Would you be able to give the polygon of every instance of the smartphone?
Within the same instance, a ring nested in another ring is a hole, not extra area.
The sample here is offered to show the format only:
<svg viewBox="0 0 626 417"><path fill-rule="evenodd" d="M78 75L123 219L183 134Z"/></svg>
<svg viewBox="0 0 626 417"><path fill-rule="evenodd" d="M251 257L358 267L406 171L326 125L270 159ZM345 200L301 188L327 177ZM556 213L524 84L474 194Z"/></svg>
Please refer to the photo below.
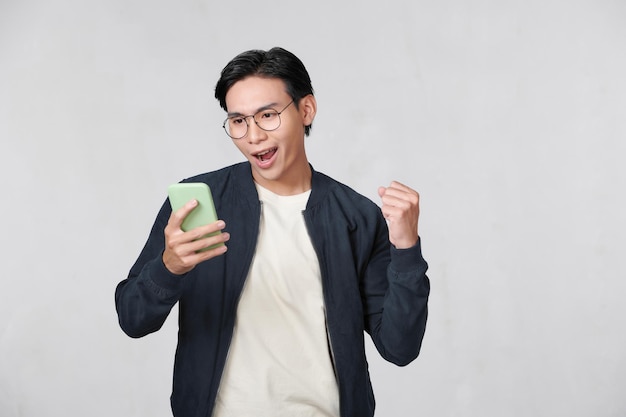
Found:
<svg viewBox="0 0 626 417"><path fill-rule="evenodd" d="M168 194L171 206L173 211L177 211L189 201L194 199L199 203L187 216L183 221L181 228L184 231L188 231L200 226L206 225L214 222L218 220L217 214L210 189L208 185L204 183L194 182L188 183L179 183L173 184L168 187ZM203 251L224 245L224 242L202 249ZM204 236L205 237L218 235L220 231L215 232Z"/></svg>

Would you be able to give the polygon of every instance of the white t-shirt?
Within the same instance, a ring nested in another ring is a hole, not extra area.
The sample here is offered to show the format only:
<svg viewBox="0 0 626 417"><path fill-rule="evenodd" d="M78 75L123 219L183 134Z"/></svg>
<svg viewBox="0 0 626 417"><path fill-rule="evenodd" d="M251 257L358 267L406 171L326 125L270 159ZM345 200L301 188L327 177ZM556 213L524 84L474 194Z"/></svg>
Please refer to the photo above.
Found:
<svg viewBox="0 0 626 417"><path fill-rule="evenodd" d="M303 214L310 192L292 196L279 196L257 185L262 207L259 236L255 255L238 306L233 337L212 417L339 417L338 388L330 354L325 319L325 312L319 263L305 226Z"/></svg>

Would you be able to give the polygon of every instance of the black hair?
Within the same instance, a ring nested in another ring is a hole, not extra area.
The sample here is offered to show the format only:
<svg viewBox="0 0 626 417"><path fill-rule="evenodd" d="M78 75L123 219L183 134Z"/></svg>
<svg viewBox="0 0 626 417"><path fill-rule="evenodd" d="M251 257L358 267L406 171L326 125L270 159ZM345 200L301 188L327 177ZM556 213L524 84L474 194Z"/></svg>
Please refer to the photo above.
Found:
<svg viewBox="0 0 626 417"><path fill-rule="evenodd" d="M249 76L257 76L281 79L285 83L287 92L294 101L296 109L301 98L313 93L313 89L309 75L302 61L292 53L280 47L275 47L267 51L259 50L249 50L238 55L225 66L215 88L215 97L219 102L221 107L227 111L226 94L235 83ZM311 125L305 127L305 135L309 136Z"/></svg>

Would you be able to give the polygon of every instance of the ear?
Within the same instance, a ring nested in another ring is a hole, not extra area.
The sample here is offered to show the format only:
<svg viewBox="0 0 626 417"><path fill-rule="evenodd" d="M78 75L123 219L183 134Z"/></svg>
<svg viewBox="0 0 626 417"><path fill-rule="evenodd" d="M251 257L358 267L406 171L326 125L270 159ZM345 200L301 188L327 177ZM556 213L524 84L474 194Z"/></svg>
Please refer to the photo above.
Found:
<svg viewBox="0 0 626 417"><path fill-rule="evenodd" d="M311 93L301 99L300 98L299 109L303 122L304 126L309 126L312 124L316 114L317 109L317 105L315 97Z"/></svg>

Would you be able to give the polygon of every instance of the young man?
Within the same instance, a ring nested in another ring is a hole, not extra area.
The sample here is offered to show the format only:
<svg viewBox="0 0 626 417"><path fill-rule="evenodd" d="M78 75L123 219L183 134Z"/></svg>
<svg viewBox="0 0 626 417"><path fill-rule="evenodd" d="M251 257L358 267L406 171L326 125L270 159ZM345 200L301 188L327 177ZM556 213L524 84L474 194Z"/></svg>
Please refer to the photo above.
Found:
<svg viewBox="0 0 626 417"><path fill-rule="evenodd" d="M378 189L383 209L346 186L314 170L307 160L304 143L316 114L317 105L307 70L298 58L282 48L267 51L251 50L238 55L223 69L214 94L228 114L223 128L248 161L184 180L207 183L212 191L220 221L183 233L180 223L198 204L192 200L173 214L167 200L160 210L146 244L127 277L116 289L116 305L121 327L130 337L141 337L159 329L175 304L179 303L179 330L171 405L175 417L289 417L308 416L331 417L366 417L374 415L374 399L365 356L364 331L368 332L382 357L398 365L406 365L418 356L425 329L429 283L418 237L419 195L398 181ZM204 251L199 250L222 242L226 245ZM209 238L202 237L217 230L221 233Z"/></svg>

